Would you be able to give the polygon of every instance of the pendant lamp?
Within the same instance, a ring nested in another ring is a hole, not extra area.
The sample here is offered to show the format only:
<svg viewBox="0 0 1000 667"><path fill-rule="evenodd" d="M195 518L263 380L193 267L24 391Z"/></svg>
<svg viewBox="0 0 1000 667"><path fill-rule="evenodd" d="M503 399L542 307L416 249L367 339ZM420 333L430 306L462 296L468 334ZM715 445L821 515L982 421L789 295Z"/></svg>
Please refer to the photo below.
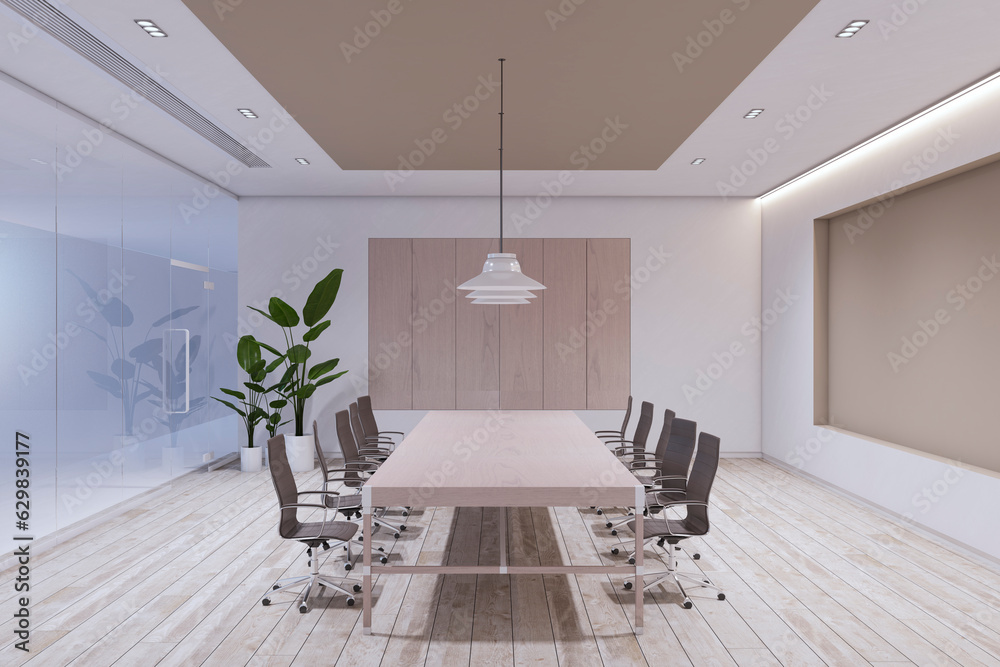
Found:
<svg viewBox="0 0 1000 667"><path fill-rule="evenodd" d="M503 68L504 58L500 58L500 93L501 109L499 113L500 119L500 165L499 172L500 194L500 252L488 254L481 274L459 285L458 289L472 292L466 297L473 299L472 304L500 305L527 304L535 295L530 291L545 289L544 285L523 274L515 253L503 253Z"/></svg>

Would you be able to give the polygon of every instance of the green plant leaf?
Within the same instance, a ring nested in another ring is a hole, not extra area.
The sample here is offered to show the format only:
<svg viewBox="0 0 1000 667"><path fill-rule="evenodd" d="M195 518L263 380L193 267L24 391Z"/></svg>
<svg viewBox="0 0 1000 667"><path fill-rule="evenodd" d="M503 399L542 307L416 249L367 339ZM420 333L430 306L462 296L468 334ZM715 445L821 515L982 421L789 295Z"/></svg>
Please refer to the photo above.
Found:
<svg viewBox="0 0 1000 667"><path fill-rule="evenodd" d="M304 333L302 338L304 342L310 342L314 340L327 328L331 325L331 320L324 320Z"/></svg>
<svg viewBox="0 0 1000 667"><path fill-rule="evenodd" d="M291 381L295 374L297 370L298 364L294 363L289 365L277 386L280 388L279 391L287 387Z"/></svg>
<svg viewBox="0 0 1000 667"><path fill-rule="evenodd" d="M269 405L272 409L279 410L287 405L287 399L277 399L270 402Z"/></svg>
<svg viewBox="0 0 1000 667"><path fill-rule="evenodd" d="M304 385L295 391L293 395L299 399L305 400L311 397L314 393L316 389L316 385L311 383Z"/></svg>
<svg viewBox="0 0 1000 667"><path fill-rule="evenodd" d="M220 388L220 391L226 394L236 398L242 401L246 401L246 395L240 391L224 388Z"/></svg>
<svg viewBox="0 0 1000 667"><path fill-rule="evenodd" d="M278 297L272 297L269 301L268 308L270 315L270 319L282 327L293 327L299 324L300 317L292 307Z"/></svg>
<svg viewBox="0 0 1000 667"><path fill-rule="evenodd" d="M313 288L306 301L303 311L303 321L306 326L313 327L326 316L336 299L340 287L343 269L334 269Z"/></svg>
<svg viewBox="0 0 1000 667"><path fill-rule="evenodd" d="M270 314L267 312L258 308L252 306L248 306L248 308L260 314L270 321L274 321Z"/></svg>
<svg viewBox="0 0 1000 667"><path fill-rule="evenodd" d="M324 377L315 382L315 386L318 387L328 383L342 376L348 372L347 369L336 374Z"/></svg>
<svg viewBox="0 0 1000 667"><path fill-rule="evenodd" d="M311 355L311 352L307 346L300 344L290 347L286 355L287 359L294 364L302 364L306 362Z"/></svg>
<svg viewBox="0 0 1000 667"><path fill-rule="evenodd" d="M309 369L308 376L309 380L314 380L332 371L338 365L340 360L338 357L315 365Z"/></svg>
<svg viewBox="0 0 1000 667"><path fill-rule="evenodd" d="M247 417L246 412L229 402L222 399L215 397L211 397L215 400L225 405L231 409L238 413L242 416Z"/></svg>
<svg viewBox="0 0 1000 667"><path fill-rule="evenodd" d="M182 316L199 308L201 306L196 305L192 306L184 307L175 310L167 315L155 321L151 326L153 328L158 327L166 323Z"/></svg>
<svg viewBox="0 0 1000 667"><path fill-rule="evenodd" d="M277 358L267 365L265 369L265 375L271 373L285 361L284 355Z"/></svg>
<svg viewBox="0 0 1000 667"><path fill-rule="evenodd" d="M244 385L249 389L255 392L259 393L263 393L266 391L262 385L252 382L245 382Z"/></svg>
<svg viewBox="0 0 1000 667"><path fill-rule="evenodd" d="M283 358L283 354L275 348L261 341L258 341L258 344L264 349L270 352L275 355L279 358Z"/></svg>
<svg viewBox="0 0 1000 667"><path fill-rule="evenodd" d="M244 335L239 340L237 346L237 361L240 367L246 372L251 373L255 365L259 362L263 361L261 355L261 348L259 344L252 335Z"/></svg>

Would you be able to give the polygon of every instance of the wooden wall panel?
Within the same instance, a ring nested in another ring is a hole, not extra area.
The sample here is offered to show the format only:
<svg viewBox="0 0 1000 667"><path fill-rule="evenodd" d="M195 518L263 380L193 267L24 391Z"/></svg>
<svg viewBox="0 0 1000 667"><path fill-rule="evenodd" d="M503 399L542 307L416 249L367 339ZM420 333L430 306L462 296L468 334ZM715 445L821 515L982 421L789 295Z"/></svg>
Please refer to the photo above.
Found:
<svg viewBox="0 0 1000 667"><path fill-rule="evenodd" d="M630 239L588 239L587 282L588 287L586 332L587 337L587 409L619 409L626 404L630 389L630 283Z"/></svg>
<svg viewBox="0 0 1000 667"><path fill-rule="evenodd" d="M526 305L511 305L500 307L500 367L501 387L500 404L503 409L543 409L543 312L547 290L539 290L536 298ZM511 252L516 254L524 274L541 282L543 274L544 251L542 239L504 239L504 252Z"/></svg>
<svg viewBox="0 0 1000 667"><path fill-rule="evenodd" d="M465 296L466 292L461 292L456 302L456 340L455 355L456 377L456 409L490 409L499 407L499 306L474 305ZM499 243L498 239L456 239L456 282L460 284L482 272L483 264L488 253L498 252Z"/></svg>
<svg viewBox="0 0 1000 667"><path fill-rule="evenodd" d="M410 239L369 239L369 387L374 409L412 409L412 347L410 318L412 303L412 245Z"/></svg>
<svg viewBox="0 0 1000 667"><path fill-rule="evenodd" d="M412 325L413 345L412 358L413 388L412 409L456 409L456 369L455 365L456 321L456 287L455 277L456 239L412 239L413 263L412 277L413 291Z"/></svg>
<svg viewBox="0 0 1000 667"><path fill-rule="evenodd" d="M587 405L587 359L586 340L583 329L586 321L587 297L587 239L544 239L544 269L541 280L546 286L544 309L543 342L544 409L584 409Z"/></svg>

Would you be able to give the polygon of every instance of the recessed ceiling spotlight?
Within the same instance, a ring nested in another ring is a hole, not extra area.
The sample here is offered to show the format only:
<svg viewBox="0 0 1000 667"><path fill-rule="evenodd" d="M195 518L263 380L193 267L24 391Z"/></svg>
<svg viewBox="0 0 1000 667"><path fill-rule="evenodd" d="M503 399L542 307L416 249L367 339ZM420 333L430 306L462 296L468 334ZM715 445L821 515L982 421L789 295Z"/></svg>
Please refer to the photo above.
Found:
<svg viewBox="0 0 1000 667"><path fill-rule="evenodd" d="M753 119L760 115L765 109L759 108L754 108L749 111L744 116L745 119Z"/></svg>
<svg viewBox="0 0 1000 667"><path fill-rule="evenodd" d="M239 108L238 111L245 117L251 119L255 119L259 117L250 109L248 108Z"/></svg>
<svg viewBox="0 0 1000 667"><path fill-rule="evenodd" d="M867 20L856 20L851 22L835 35L839 38L847 38L852 37L866 25L870 22Z"/></svg>
<svg viewBox="0 0 1000 667"><path fill-rule="evenodd" d="M296 162L302 165L309 165L310 163L307 159L303 158L295 158Z"/></svg>
<svg viewBox="0 0 1000 667"><path fill-rule="evenodd" d="M691 165L699 165L705 162L707 158L695 158L691 163Z"/></svg>
<svg viewBox="0 0 1000 667"><path fill-rule="evenodd" d="M133 21L151 36L154 37L167 37L167 34L152 21L147 19L140 19Z"/></svg>

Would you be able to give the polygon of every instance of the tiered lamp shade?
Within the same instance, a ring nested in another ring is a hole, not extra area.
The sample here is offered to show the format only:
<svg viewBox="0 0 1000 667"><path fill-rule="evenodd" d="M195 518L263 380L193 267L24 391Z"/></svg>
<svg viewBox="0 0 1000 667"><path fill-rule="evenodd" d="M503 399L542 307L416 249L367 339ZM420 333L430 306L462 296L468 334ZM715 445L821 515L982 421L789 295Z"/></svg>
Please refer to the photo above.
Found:
<svg viewBox="0 0 1000 667"><path fill-rule="evenodd" d="M459 289L473 292L469 296L474 304L524 304L529 303L528 299L536 297L529 291L545 289L544 285L524 275L514 253L489 253L481 274L460 285Z"/></svg>

